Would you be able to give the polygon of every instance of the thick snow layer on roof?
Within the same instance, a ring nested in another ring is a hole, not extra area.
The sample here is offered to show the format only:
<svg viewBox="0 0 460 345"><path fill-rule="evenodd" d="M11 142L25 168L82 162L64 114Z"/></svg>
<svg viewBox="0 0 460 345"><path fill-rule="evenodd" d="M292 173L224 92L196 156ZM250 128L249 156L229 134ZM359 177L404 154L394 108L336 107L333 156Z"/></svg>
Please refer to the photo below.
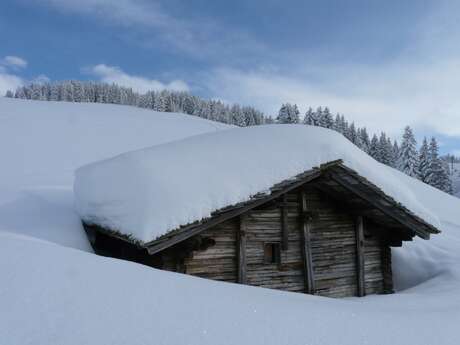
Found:
<svg viewBox="0 0 460 345"><path fill-rule="evenodd" d="M299 125L272 125L246 128L239 128L201 135L168 144L157 146L120 155L111 159L85 166L77 170L74 188L77 210L84 220L131 236L142 242L148 242L178 227L210 216L211 212L236 203L248 200L253 195L267 190L275 184L324 163L339 159L382 189L385 193L401 203L427 222L437 227L440 223L433 209L431 197L441 194L396 170L380 164L346 140L342 135L328 129Z"/></svg>

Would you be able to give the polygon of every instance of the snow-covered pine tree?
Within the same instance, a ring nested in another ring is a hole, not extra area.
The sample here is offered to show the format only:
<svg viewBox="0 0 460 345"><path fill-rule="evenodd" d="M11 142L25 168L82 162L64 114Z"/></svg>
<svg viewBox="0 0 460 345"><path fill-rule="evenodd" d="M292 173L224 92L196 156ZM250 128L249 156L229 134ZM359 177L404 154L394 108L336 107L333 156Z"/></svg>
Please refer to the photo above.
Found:
<svg viewBox="0 0 460 345"><path fill-rule="evenodd" d="M293 104L295 105L291 106L289 114L290 116L290 122L288 123L294 124L298 124L300 121L300 112L298 108L297 104Z"/></svg>
<svg viewBox="0 0 460 345"><path fill-rule="evenodd" d="M316 110L314 114L314 125L317 126L321 126L323 123L323 110L321 106L319 106Z"/></svg>
<svg viewBox="0 0 460 345"><path fill-rule="evenodd" d="M5 97L12 98L14 97L14 95L12 91L11 90L7 90L5 96Z"/></svg>
<svg viewBox="0 0 460 345"><path fill-rule="evenodd" d="M419 155L419 179L423 182L428 183L428 179L430 166L430 157L428 144L427 139L428 138L424 137L420 150Z"/></svg>
<svg viewBox="0 0 460 345"><path fill-rule="evenodd" d="M375 160L379 161L381 160L380 155L379 140L376 134L373 134L369 147L369 155L375 159Z"/></svg>
<svg viewBox="0 0 460 345"><path fill-rule="evenodd" d="M357 145L358 141L358 136L354 122L352 122L350 126L347 135L348 133L348 138L353 144Z"/></svg>
<svg viewBox="0 0 460 345"><path fill-rule="evenodd" d="M444 174L445 172L440 158L439 157L439 152L438 145L436 139L432 137L429 144L428 153L428 157L429 163L427 171L426 183L427 183L436 188L443 190L444 178Z"/></svg>
<svg viewBox="0 0 460 345"><path fill-rule="evenodd" d="M238 104L234 104L231 109L231 112L232 124L242 127L246 125L245 118L240 106Z"/></svg>
<svg viewBox="0 0 460 345"><path fill-rule="evenodd" d="M368 153L370 148L370 141L369 136L365 127L364 127L360 129L359 129L358 133L362 144L361 146L362 146L361 148L364 152Z"/></svg>
<svg viewBox="0 0 460 345"><path fill-rule="evenodd" d="M315 115L313 110L310 106L309 108L306 112L303 120L303 124L308 125L315 125Z"/></svg>
<svg viewBox="0 0 460 345"><path fill-rule="evenodd" d="M41 86L37 84L32 84L31 87L31 99L34 100L40 100L42 97L41 90Z"/></svg>
<svg viewBox="0 0 460 345"><path fill-rule="evenodd" d="M18 87L15 92L15 98L24 99L26 98L25 92L24 91L24 87Z"/></svg>
<svg viewBox="0 0 460 345"><path fill-rule="evenodd" d="M276 120L278 123L283 124L288 123L289 115L289 110L288 108L289 104L282 104L282 105L278 113Z"/></svg>
<svg viewBox="0 0 460 345"><path fill-rule="evenodd" d="M277 122L281 124L294 124L299 123L299 113L300 115L298 108L296 104L292 105L289 103L287 103L282 105L279 111L277 119Z"/></svg>
<svg viewBox="0 0 460 345"><path fill-rule="evenodd" d="M333 129L338 132L341 133L342 133L341 124L341 119L339 113L337 113L334 119L333 125Z"/></svg>
<svg viewBox="0 0 460 345"><path fill-rule="evenodd" d="M73 96L73 101L76 102L80 102L84 101L84 95L83 88L81 82L73 80L72 82L71 80Z"/></svg>
<svg viewBox="0 0 460 345"><path fill-rule="evenodd" d="M398 166L400 154L400 151L398 143L395 139L392 148L392 167L397 168Z"/></svg>
<svg viewBox="0 0 460 345"><path fill-rule="evenodd" d="M407 125L404 130L403 138L400 149L400 154L398 168L403 172L412 177L418 178L418 164L419 166L416 140L412 131L412 129Z"/></svg>
<svg viewBox="0 0 460 345"><path fill-rule="evenodd" d="M441 159L443 170L442 179L441 177L442 190L445 192L449 194L453 194L453 186L449 164L447 160Z"/></svg>
<svg viewBox="0 0 460 345"><path fill-rule="evenodd" d="M326 128L332 128L333 126L333 118L328 107L325 107L323 111L320 106L317 111L317 116L318 124L316 125Z"/></svg>
<svg viewBox="0 0 460 345"><path fill-rule="evenodd" d="M386 135L383 131L381 134L379 140L379 149L380 153L379 154L380 162L382 163L390 166L391 164L392 152L392 148L391 143L389 147Z"/></svg>

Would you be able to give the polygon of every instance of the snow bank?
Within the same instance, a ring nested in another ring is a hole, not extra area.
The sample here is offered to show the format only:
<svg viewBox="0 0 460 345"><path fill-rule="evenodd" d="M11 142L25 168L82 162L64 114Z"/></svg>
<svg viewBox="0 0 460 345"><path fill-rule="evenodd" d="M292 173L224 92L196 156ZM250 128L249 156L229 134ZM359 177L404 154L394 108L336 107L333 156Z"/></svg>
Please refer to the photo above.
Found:
<svg viewBox="0 0 460 345"><path fill-rule="evenodd" d="M439 228L441 224L438 216L460 209L460 200L448 196L372 159L336 132L322 128L299 125L272 125L235 129L197 136L167 144L127 153L108 160L88 165L77 170L74 188L77 210L84 220L130 235L142 242L147 242L180 226L208 217L213 211L248 199L253 195L267 190L275 184L324 163L338 159L381 188L384 192L404 205L427 222Z"/></svg>
<svg viewBox="0 0 460 345"><path fill-rule="evenodd" d="M335 344L346 345L369 344L390 345L407 344L430 345L458 345L458 327L460 323L459 268L422 285L416 290L410 290L399 294L340 300L212 281L153 269L142 265L103 257L54 245L0 234L0 271L2 278L0 289L0 343L9 345L42 344L76 345L85 344L137 345L144 344L172 345L183 344L202 345L251 344L258 345L301 344L316 345Z"/></svg>
<svg viewBox="0 0 460 345"><path fill-rule="evenodd" d="M0 231L5 231L25 234L53 242L83 250L92 251L81 225L81 220L74 210L73 189L74 170L81 165L107 158L120 153L208 132L231 127L225 125L182 114L162 113L126 106L102 104L32 101L12 99L0 97L0 155L1 159L0 180Z"/></svg>

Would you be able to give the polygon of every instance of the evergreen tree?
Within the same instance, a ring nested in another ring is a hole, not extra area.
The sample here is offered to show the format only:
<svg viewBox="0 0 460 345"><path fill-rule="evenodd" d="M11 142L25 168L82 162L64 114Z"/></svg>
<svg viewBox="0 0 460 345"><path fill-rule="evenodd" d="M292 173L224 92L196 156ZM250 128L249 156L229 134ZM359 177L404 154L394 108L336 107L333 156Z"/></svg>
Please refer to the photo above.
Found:
<svg viewBox="0 0 460 345"><path fill-rule="evenodd" d="M14 95L12 91L11 90L7 90L6 95L5 93L5 97L12 98L14 97Z"/></svg>
<svg viewBox="0 0 460 345"><path fill-rule="evenodd" d="M242 127L246 125L245 118L240 106L236 104L234 104L231 109L232 124Z"/></svg>
<svg viewBox="0 0 460 345"><path fill-rule="evenodd" d="M370 141L369 136L367 132L367 130L364 126L364 128L361 128L358 132L362 144L361 148L364 152L369 153L370 145Z"/></svg>
<svg viewBox="0 0 460 345"><path fill-rule="evenodd" d="M418 177L418 166L419 164L418 159L418 155L416 141L411 128L407 125L404 131L403 138L400 149L399 165L399 169L403 172L412 177Z"/></svg>
<svg viewBox="0 0 460 345"><path fill-rule="evenodd" d="M426 137L424 137L420 150L419 155L419 176L420 180L426 183L428 183L429 172L430 166L430 157L428 143Z"/></svg>
<svg viewBox="0 0 460 345"><path fill-rule="evenodd" d="M448 161L441 159L443 169L443 173L441 177L441 190L449 194L453 194L453 186L452 182L450 169L449 166Z"/></svg>
<svg viewBox="0 0 460 345"><path fill-rule="evenodd" d="M375 159L375 160L379 161L381 160L380 155L379 140L376 134L374 134L371 140L369 147L369 155Z"/></svg>
<svg viewBox="0 0 460 345"><path fill-rule="evenodd" d="M428 155L429 165L428 165L426 181L425 182L438 189L443 190L443 186L445 182L444 174L445 174L444 168L441 160L439 157L439 152L438 145L436 139L432 136L429 146L428 151Z"/></svg>
<svg viewBox="0 0 460 345"><path fill-rule="evenodd" d="M400 151L398 143L395 139L393 144L392 151L392 167L397 168L398 168L399 159L400 155Z"/></svg>
<svg viewBox="0 0 460 345"><path fill-rule="evenodd" d="M299 117L300 113L296 104L292 105L288 103L282 105L279 111L277 119L277 122L281 124L295 124L299 123Z"/></svg>
<svg viewBox="0 0 460 345"><path fill-rule="evenodd" d="M347 135L348 135L348 139L354 144L357 145L358 143L358 135L355 126L354 122L352 122L349 128Z"/></svg>
<svg viewBox="0 0 460 345"><path fill-rule="evenodd" d="M278 115L276 119L278 123L283 124L289 123L289 104L282 104L282 105L278 113Z"/></svg>
<svg viewBox="0 0 460 345"><path fill-rule="evenodd" d="M294 124L298 124L300 121L300 112L298 108L297 104L295 104L291 107L290 112L290 123Z"/></svg>
<svg viewBox="0 0 460 345"><path fill-rule="evenodd" d="M303 122L303 124L308 125L315 125L315 115L313 110L310 106L309 108L305 114Z"/></svg>
<svg viewBox="0 0 460 345"><path fill-rule="evenodd" d="M381 131L381 135L380 135L378 147L380 152L379 153L380 162L387 165L391 166L392 153L392 149L391 142L388 146L388 141L385 133Z"/></svg>
<svg viewBox="0 0 460 345"><path fill-rule="evenodd" d="M332 128L333 126L333 118L328 107L325 107L323 111L322 112L320 111L318 116L319 122L319 126L326 128Z"/></svg>

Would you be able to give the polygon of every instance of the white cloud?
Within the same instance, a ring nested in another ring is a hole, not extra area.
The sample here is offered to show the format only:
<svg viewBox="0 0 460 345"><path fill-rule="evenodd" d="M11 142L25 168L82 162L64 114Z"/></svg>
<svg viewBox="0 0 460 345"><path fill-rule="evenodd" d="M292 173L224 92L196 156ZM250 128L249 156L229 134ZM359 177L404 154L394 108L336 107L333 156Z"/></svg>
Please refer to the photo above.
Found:
<svg viewBox="0 0 460 345"><path fill-rule="evenodd" d="M7 56L0 60L0 65L3 65L4 67L17 68L26 68L28 64L28 62L24 59L20 57L16 56Z"/></svg>
<svg viewBox="0 0 460 345"><path fill-rule="evenodd" d="M99 64L89 68L85 68L83 72L89 73L99 78L101 81L109 83L115 83L127 87L129 87L138 92L145 92L151 90L157 90L155 91L166 89L178 91L188 91L189 89L188 85L183 80L174 80L168 83L164 83L154 79L149 79L144 77L131 75L126 73L118 67L105 65L106 64Z"/></svg>
<svg viewBox="0 0 460 345"><path fill-rule="evenodd" d="M348 66L347 68L323 70L317 69L316 73L320 74L322 82L312 82L313 78L298 76L281 76L277 73L261 71L242 71L231 69L217 69L205 81L209 90L218 90L216 95L234 102L236 101L254 105L274 116L283 102L297 103L305 112L307 106L314 107L328 105L332 110L342 112L350 119L376 132L385 131L393 135L399 135L402 128L408 124L414 127L453 136L460 136L460 99L456 85L460 79L460 60L451 60L429 65L401 64L373 68L357 66Z"/></svg>
<svg viewBox="0 0 460 345"><path fill-rule="evenodd" d="M23 80L19 77L8 73L4 73L0 71L0 97L5 95L8 90L10 90L14 92L15 89L20 86L23 85Z"/></svg>
<svg viewBox="0 0 460 345"><path fill-rule="evenodd" d="M248 59L248 51L260 53L263 48L262 44L251 37L248 33L236 28L229 29L214 21L209 18L201 18L195 21L188 20L185 16L180 17L171 15L160 5L158 0L81 0L77 1L71 0L34 0L37 4L42 6L45 4L66 13L74 13L96 18L100 21L114 25L126 28L123 37L129 35L131 39L144 46L153 46L157 48L166 44L168 51L172 48L180 50L197 58L210 57L221 59L227 55L231 55L235 58L235 51L245 51L244 59Z"/></svg>
<svg viewBox="0 0 460 345"><path fill-rule="evenodd" d="M27 61L19 57L15 56L7 56L0 59L0 97L5 95L8 90L14 91L18 87L24 84L24 80L20 77L12 73L8 70L14 70L20 68L25 68L27 65Z"/></svg>

